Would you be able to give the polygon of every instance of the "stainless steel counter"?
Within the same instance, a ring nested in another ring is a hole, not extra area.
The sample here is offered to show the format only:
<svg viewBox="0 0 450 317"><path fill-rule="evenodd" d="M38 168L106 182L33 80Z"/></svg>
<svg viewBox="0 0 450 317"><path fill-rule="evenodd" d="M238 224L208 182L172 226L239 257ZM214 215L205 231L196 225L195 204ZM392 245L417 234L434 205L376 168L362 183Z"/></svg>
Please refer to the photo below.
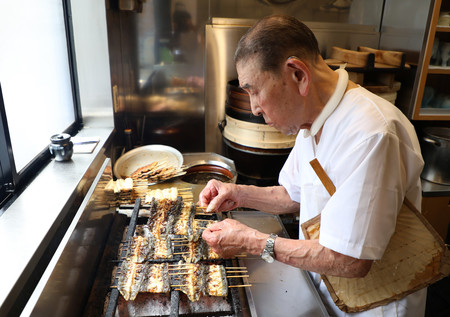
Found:
<svg viewBox="0 0 450 317"><path fill-rule="evenodd" d="M49 247L55 249L55 236L63 234L62 224L70 221L90 187L105 159L105 147L109 142L114 127L110 118L104 119L99 117L85 120L85 128L76 136L97 137L101 140L92 154L74 154L69 162L61 162L51 161L32 182L0 217L0 252L3 258L0 262L0 315L5 316L14 311L13 316L17 314L18 305L26 299L32 289L25 289L34 284L29 282L38 278L35 273L38 268L46 264L43 257L49 256L48 251Z"/></svg>
<svg viewBox="0 0 450 317"><path fill-rule="evenodd" d="M247 267L250 278L245 282L253 286L246 288L246 291L252 316L264 317L281 316L306 316L310 317L319 316L328 316L326 309L307 272L280 262L276 261L270 264L258 257L245 257L240 259L241 265ZM279 217L261 212L257 211L235 211L230 213L231 217L253 228L265 233L275 233L282 237L289 237Z"/></svg>

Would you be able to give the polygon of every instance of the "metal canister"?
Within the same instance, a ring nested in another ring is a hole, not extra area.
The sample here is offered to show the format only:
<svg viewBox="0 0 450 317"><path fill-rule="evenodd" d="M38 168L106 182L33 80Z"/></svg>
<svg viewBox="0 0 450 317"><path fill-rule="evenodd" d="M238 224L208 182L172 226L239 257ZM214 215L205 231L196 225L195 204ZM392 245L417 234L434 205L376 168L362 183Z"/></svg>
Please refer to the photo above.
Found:
<svg viewBox="0 0 450 317"><path fill-rule="evenodd" d="M49 150L51 154L52 154L56 161L67 161L71 159L73 152L73 143L70 135L65 133L57 134L50 137L51 143L49 146Z"/></svg>
<svg viewBox="0 0 450 317"><path fill-rule="evenodd" d="M421 177L432 182L445 185L450 185L450 128L442 127L429 127L424 129L424 134L421 140L422 152L425 164Z"/></svg>

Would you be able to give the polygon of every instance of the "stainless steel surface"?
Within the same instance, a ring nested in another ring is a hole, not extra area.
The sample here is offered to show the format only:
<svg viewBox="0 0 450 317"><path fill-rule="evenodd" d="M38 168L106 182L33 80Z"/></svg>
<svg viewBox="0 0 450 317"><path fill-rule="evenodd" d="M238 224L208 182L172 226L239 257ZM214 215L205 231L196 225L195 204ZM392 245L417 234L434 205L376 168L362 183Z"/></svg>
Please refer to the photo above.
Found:
<svg viewBox="0 0 450 317"><path fill-rule="evenodd" d="M206 165L211 165L220 167L225 169L229 171L232 176L229 182L236 183L237 178L237 174L234 162L227 158L217 154L213 153L204 153L207 158L201 158L197 160L194 160L188 164L185 164L185 168L189 169L191 167ZM190 156L189 154L184 154L183 157ZM183 177L180 178L183 180Z"/></svg>
<svg viewBox="0 0 450 317"><path fill-rule="evenodd" d="M224 153L224 147L222 141L222 135L218 126L223 121L225 117L226 86L228 81L237 78L237 74L233 60L234 52L238 42L241 37L255 21L247 19L217 18L213 18L211 22L206 27L206 57L205 104L206 136L205 145L206 151L220 153ZM356 25L334 23L318 22L305 22L313 31L318 40L322 55L326 57L332 46L338 46L350 49L355 49L359 46L378 47L379 34L374 26L368 25Z"/></svg>
<svg viewBox="0 0 450 317"><path fill-rule="evenodd" d="M105 146L108 145L113 128L95 128L97 120L99 125L107 125L107 120L96 119L84 121L92 127L79 132L79 136L97 136L101 139L93 154L74 154L71 161L63 162L52 161L46 166L26 189L0 217L0 252L15 260L0 261L0 315L4 315L27 299L31 290L25 287L35 287L28 281L39 279L40 266L46 263L42 259L48 249L54 247L54 244L60 242L54 238L62 229L64 223L74 215L89 187L92 183L98 170L105 159Z"/></svg>
<svg viewBox="0 0 450 317"><path fill-rule="evenodd" d="M362 0L344 1L348 3L339 9L329 4L338 1L322 0L311 1L305 0L225 0L216 0L209 3L209 11L211 17L221 17L247 19L257 19L274 14L287 14L295 16L304 21L318 22L349 23L378 26L381 22L381 15L383 4L383 0Z"/></svg>
<svg viewBox="0 0 450 317"><path fill-rule="evenodd" d="M328 316L326 309L321 300L307 272L280 262L276 261L270 264L266 262L259 257L244 257L239 260L242 266L247 267L249 274L248 283L253 285L245 290L246 291L252 316L265 316L269 317L276 316ZM274 233L281 237L289 237L279 217L258 211L234 211L230 213L231 218L235 219L251 227L259 230L265 233Z"/></svg>
<svg viewBox="0 0 450 317"><path fill-rule="evenodd" d="M216 134L218 119L222 117L224 98L225 80L235 76L234 66L231 62L236 42L248 26L249 19L258 19L271 14L289 14L312 23L331 23L331 29L317 30L320 42L355 49L357 45L378 46L378 31L381 21L383 0L361 0L349 2L348 7L337 10L329 6L330 0L307 1L296 0L283 3L258 0L185 0L175 1L156 0L143 2L142 13L133 13L121 11L107 1L107 13L112 82L114 89L116 127L119 135L118 142L124 143L123 129L131 128L133 132L133 137L137 145L161 143L178 148L182 152L195 152L208 151L223 154L220 137ZM210 22L217 18L229 18L247 22L236 26L237 32ZM177 8L183 10L185 14L190 20L180 32L175 12ZM218 38L211 40L208 34L211 28L217 30ZM174 91L184 91L192 93L173 95ZM369 35L366 31L366 27L370 29ZM186 105L180 108L180 102Z"/></svg>
<svg viewBox="0 0 450 317"><path fill-rule="evenodd" d="M211 152L197 152L193 153L183 153L184 163L186 165L192 164L199 161L212 161L222 163L226 166L229 166L232 170L236 171L235 163L231 160L219 154ZM192 184L184 182L180 179L179 179L174 182L176 183L184 183L184 185L188 184L192 189L193 194L194 198L194 202L197 202L200 193L206 185L202 184ZM232 180L232 182L236 182L237 177L235 173L235 177Z"/></svg>
<svg viewBox="0 0 450 317"><path fill-rule="evenodd" d="M450 196L450 185L443 185L435 183L430 182L424 179L421 179L422 189L422 195L427 197L442 196Z"/></svg>
<svg viewBox="0 0 450 317"><path fill-rule="evenodd" d="M116 102L114 110L118 144L125 144L123 129L132 129L133 145L160 144L173 146L182 152L204 151L204 142L203 51L203 25L207 18L207 0L189 1L181 1L184 5L183 10L190 19L181 29L175 27L179 22L175 15L176 3L171 1L156 0L143 2L142 13L133 13L120 11L112 5L106 10L109 30L109 44L111 56L112 83L116 88L114 92Z"/></svg>
<svg viewBox="0 0 450 317"><path fill-rule="evenodd" d="M105 159L88 192L52 259L45 271L21 316L80 316L85 308L83 304L87 300L100 259L103 253L103 249L112 221L112 214L116 211L103 203L103 187L96 187L100 180L106 182L112 178L112 170L110 160Z"/></svg>
<svg viewBox="0 0 450 317"><path fill-rule="evenodd" d="M237 43L242 36L255 21L244 20L234 20L230 19L224 20L218 20L214 19L212 24L206 25L206 75L205 98L206 109L205 110L206 131L205 150L218 153L224 153L222 142L222 135L217 125L225 119L225 111L226 89L227 82L237 77L237 75L233 60L234 53Z"/></svg>
<svg viewBox="0 0 450 317"><path fill-rule="evenodd" d="M438 127L428 127L423 130L423 135L420 140L422 149L423 157L425 164L421 177L429 181L443 185L450 185L450 128Z"/></svg>
<svg viewBox="0 0 450 317"><path fill-rule="evenodd" d="M385 0L383 16L383 22L381 28L380 45L380 49L401 51L406 52L406 63L422 65L425 51L427 25L428 18L433 0L410 0L407 5L401 0ZM397 96L396 105L410 118L413 114L420 74L413 69L402 81L402 87Z"/></svg>

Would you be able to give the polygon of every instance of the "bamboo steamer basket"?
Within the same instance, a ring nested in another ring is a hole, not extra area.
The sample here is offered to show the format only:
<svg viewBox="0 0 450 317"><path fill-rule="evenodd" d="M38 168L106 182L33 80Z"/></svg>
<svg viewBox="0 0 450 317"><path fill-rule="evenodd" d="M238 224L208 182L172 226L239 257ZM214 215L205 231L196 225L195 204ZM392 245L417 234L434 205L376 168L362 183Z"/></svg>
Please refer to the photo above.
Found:
<svg viewBox="0 0 450 317"><path fill-rule="evenodd" d="M441 237L415 207L406 198L397 217L396 229L381 260L374 261L369 273L364 278L345 278L326 275L321 276L334 302L342 311L350 313L363 311L401 299L414 292L436 282L450 274L450 253ZM318 239L320 232L320 215L300 225L306 239ZM311 164L330 194L334 194L334 186L318 162L314 160Z"/></svg>
<svg viewBox="0 0 450 317"><path fill-rule="evenodd" d="M283 149L292 148L295 142L295 135L290 135L288 136L283 134L274 128L264 124L255 123L238 120L227 115L226 116L226 124L224 128L223 135L225 138L235 143L254 148L269 149Z"/></svg>
<svg viewBox="0 0 450 317"><path fill-rule="evenodd" d="M225 119L218 125L223 137L225 155L234 160L238 174L248 182L264 186L269 185L276 184L280 172L295 142L295 136L286 136L272 127L268 126L262 116L257 116L252 113L250 98L247 92L239 87L239 81L235 79L227 83L225 107Z"/></svg>

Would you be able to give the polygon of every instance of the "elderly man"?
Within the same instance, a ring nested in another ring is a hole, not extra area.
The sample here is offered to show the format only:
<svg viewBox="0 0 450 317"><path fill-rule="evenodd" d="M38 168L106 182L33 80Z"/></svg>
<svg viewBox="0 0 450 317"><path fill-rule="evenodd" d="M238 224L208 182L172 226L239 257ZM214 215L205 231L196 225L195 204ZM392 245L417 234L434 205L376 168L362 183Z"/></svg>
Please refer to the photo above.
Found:
<svg viewBox="0 0 450 317"><path fill-rule="evenodd" d="M421 197L420 175L423 165L419 144L413 127L404 115L392 104L350 81L345 70L332 71L320 56L317 40L304 24L290 16L270 16L256 23L240 40L235 55L235 60L240 86L249 93L253 114L263 116L267 124L286 134L298 133L296 143L279 176L280 186L260 187L222 183L212 179L200 194L200 204L207 207L208 212L227 211L241 206L276 214L300 212L300 224L321 213L320 240L296 240L282 238L260 232L230 219L212 225L204 231L203 238L216 252L226 257L243 252L254 255L260 255L269 262L273 259L315 273L346 277L362 277L367 274L373 261L381 258L395 229L397 214L406 196L420 211ZM367 316L424 316L426 289L412 294L401 300L357 314ZM336 187L335 195L330 196L308 163L317 158ZM346 316L332 301L322 281L319 286L331 315Z"/></svg>

